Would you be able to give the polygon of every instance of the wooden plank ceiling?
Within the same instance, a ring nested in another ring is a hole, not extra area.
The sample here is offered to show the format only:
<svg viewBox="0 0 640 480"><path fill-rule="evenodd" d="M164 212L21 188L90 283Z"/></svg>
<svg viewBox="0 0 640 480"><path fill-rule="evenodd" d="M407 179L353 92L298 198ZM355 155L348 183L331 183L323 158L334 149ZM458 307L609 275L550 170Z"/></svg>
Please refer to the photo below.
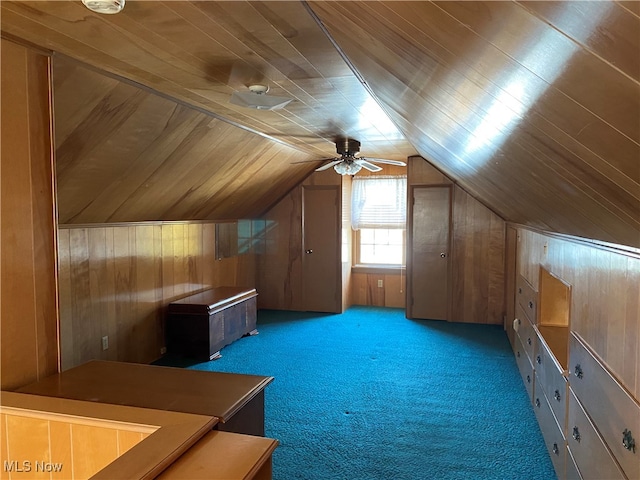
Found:
<svg viewBox="0 0 640 480"><path fill-rule="evenodd" d="M2 33L54 51L54 67L59 206L61 222L75 223L175 219L223 219L258 215L313 169L317 163L290 165L291 161L333 157L336 135L360 139L363 155L401 159L418 152L506 220L547 230L640 247L640 9L638 2L256 2L129 1L120 15L96 15L77 2L1 2ZM267 83L273 94L295 99L284 109L276 111L247 110L228 103L230 95L252 83Z"/></svg>

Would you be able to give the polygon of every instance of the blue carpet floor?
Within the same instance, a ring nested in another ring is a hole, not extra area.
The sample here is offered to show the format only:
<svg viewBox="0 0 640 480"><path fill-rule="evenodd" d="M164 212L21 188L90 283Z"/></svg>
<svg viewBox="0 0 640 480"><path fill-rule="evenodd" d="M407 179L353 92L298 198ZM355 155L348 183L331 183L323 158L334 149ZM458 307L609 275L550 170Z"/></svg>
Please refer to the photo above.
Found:
<svg viewBox="0 0 640 480"><path fill-rule="evenodd" d="M242 339L223 349L221 360L187 366L195 369L274 376L276 380L266 388L266 435L281 441L273 456L275 480L314 480L519 479L544 480L556 478L505 333L501 327L428 321L414 321L404 318L404 310L369 307L353 307L341 315L275 311L260 311L258 317L259 335ZM185 367L188 363L168 360L165 364Z"/></svg>

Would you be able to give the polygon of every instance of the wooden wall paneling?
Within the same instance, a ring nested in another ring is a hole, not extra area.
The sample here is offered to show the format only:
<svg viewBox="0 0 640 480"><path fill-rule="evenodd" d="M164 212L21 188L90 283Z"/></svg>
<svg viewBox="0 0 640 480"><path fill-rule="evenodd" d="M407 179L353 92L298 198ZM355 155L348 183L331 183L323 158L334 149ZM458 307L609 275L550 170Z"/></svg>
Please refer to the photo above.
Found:
<svg viewBox="0 0 640 480"><path fill-rule="evenodd" d="M537 290L539 283L539 269L540 265L557 277L571 286L570 328L582 337L609 368L613 374L636 398L640 398L638 351L640 344L639 298L640 294L640 256L632 251L604 246L567 237L553 236L518 227L519 242L518 247L519 271Z"/></svg>
<svg viewBox="0 0 640 480"><path fill-rule="evenodd" d="M109 306L107 289L113 284L112 279L108 277L107 266L107 229L103 228L86 229L88 253L88 270L87 274L89 291L90 315L84 316L83 323L93 325L94 331L81 333L90 333L87 339L94 339L109 335L109 319L108 310ZM107 359L107 351L100 350L98 358ZM111 338L111 350L117 347L116 338ZM83 355L84 358L90 358L98 352L91 351L87 356Z"/></svg>
<svg viewBox="0 0 640 480"><path fill-rule="evenodd" d="M367 304L375 306L385 306L385 292L384 275L376 274L367 274ZM380 287L378 285L378 280L382 280L384 286Z"/></svg>
<svg viewBox="0 0 640 480"><path fill-rule="evenodd" d="M137 310L135 302L136 288L136 277L134 257L135 253L135 227L124 226L114 229L114 263L116 307L116 317L117 331L116 346L119 358L135 358L135 351L139 348L134 333L133 328L137 319Z"/></svg>
<svg viewBox="0 0 640 480"><path fill-rule="evenodd" d="M82 228L70 232L70 250L72 262L71 275L71 285L72 301L71 308L72 314L73 360L74 365L86 358L92 358L100 353L95 344L96 338L94 331L91 294L90 289L90 273L88 239L87 229Z"/></svg>
<svg viewBox="0 0 640 480"><path fill-rule="evenodd" d="M60 348L61 372L74 365L73 354L74 350L73 339L73 309L70 307L73 305L72 292L71 275L70 229L58 229L58 248L59 302L60 306L59 317L60 330L59 337Z"/></svg>
<svg viewBox="0 0 640 480"><path fill-rule="evenodd" d="M219 263L216 258L215 245L216 241L215 236L215 224L211 223L202 224L202 245L203 249L202 258L202 266L203 264L202 272L203 278L202 280L204 285L215 285L213 280L214 278L213 274L216 270L217 263Z"/></svg>
<svg viewBox="0 0 640 480"><path fill-rule="evenodd" d="M38 369L42 372L55 372L58 368L58 344L57 319L58 313L56 269L55 194L54 188L53 151L51 136L52 125L50 71L50 58L40 54L28 54L27 59L28 84L29 146L29 153L32 159L30 171L31 177L31 210L33 227L33 261L37 269L34 279L34 288L36 301L36 329L38 333Z"/></svg>
<svg viewBox="0 0 640 480"><path fill-rule="evenodd" d="M203 281L203 270L204 266L202 262L203 243L202 228L201 224L187 224L188 234L189 250L188 254L189 284L195 284L202 285Z"/></svg>
<svg viewBox="0 0 640 480"><path fill-rule="evenodd" d="M61 228L59 249L61 278L60 282L61 336L63 371L92 359L102 359L146 363L158 359L165 344L164 331L165 305L178 298L214 286L228 285L254 287L256 283L256 258L253 253L214 262L215 224L169 224L139 224L77 228ZM109 338L108 350L103 352L101 338L107 334Z"/></svg>
<svg viewBox="0 0 640 480"><path fill-rule="evenodd" d="M153 298L155 318L154 324L155 330L155 336L150 335L149 331L147 333L150 337L155 338L155 342L149 344L149 353L158 355L165 344L165 311L164 294L163 271L163 254L162 233L163 227L160 225L154 225L153 230L153 265L154 293ZM156 355L154 355L147 358L152 358Z"/></svg>
<svg viewBox="0 0 640 480"><path fill-rule="evenodd" d="M0 463L1 461L3 466L11 457L11 452L9 452L7 442L7 417L3 412L0 416ZM2 469L0 472L0 479L8 478L8 474Z"/></svg>
<svg viewBox="0 0 640 480"><path fill-rule="evenodd" d="M89 478L114 460L118 457L118 431L110 428L102 428L94 426L75 424L72 425L72 441L73 465L75 476L79 478Z"/></svg>
<svg viewBox="0 0 640 480"><path fill-rule="evenodd" d="M179 298L175 291L175 275L174 258L175 238L173 234L173 225L166 225L161 228L161 236L162 248L161 252L162 256L162 297L164 302L168 304L173 300Z"/></svg>
<svg viewBox="0 0 640 480"><path fill-rule="evenodd" d="M166 226L171 232L171 250L168 254L168 260L173 273L172 281L174 298L179 298L186 295L186 291L187 273L185 267L185 251L184 224L171 224Z"/></svg>
<svg viewBox="0 0 640 480"><path fill-rule="evenodd" d="M640 316L640 261L636 258L627 258L627 274L624 278L624 288L629 290L626 300L625 332L624 357L625 361L623 369L623 378L627 379L627 385L632 385L631 381L633 378L633 370L635 364L635 390L631 389L636 399L640 400L640 366L640 327L637 320ZM636 331L635 340L633 336L634 329Z"/></svg>
<svg viewBox="0 0 640 480"><path fill-rule="evenodd" d="M631 378L636 375L632 363L628 365L625 359L633 358L633 352L640 347L637 343L637 339L630 335L631 338L627 339L624 333L620 336L621 332L634 331L631 324L628 328L626 324L632 317L633 311L627 312L628 306L627 294L624 281L628 279L628 259L622 256L609 253L606 263L608 264L608 279L604 274L601 278L608 283L608 287L605 291L607 311L600 312L601 318L607 319L607 330L605 350L608 363L617 366L623 378ZM636 286L636 292L640 292L640 286ZM636 319L640 320L636 310ZM640 326L636 329L640 331Z"/></svg>
<svg viewBox="0 0 640 480"><path fill-rule="evenodd" d="M406 276L404 273L399 275L389 275L391 274L384 275L384 305L388 307L397 308L405 308L406 300L405 295L406 297Z"/></svg>
<svg viewBox="0 0 640 480"><path fill-rule="evenodd" d="M156 264L159 257L155 252L154 233L156 226L152 225L143 225L135 227L135 249L133 253L135 265L135 291L136 321L133 327L133 336L139 348L135 352L137 357L135 361L143 364L146 359L161 355L156 343L145 339L146 336L156 337L156 333L160 327L161 318L158 303L156 297L157 280L161 275L161 271L157 271ZM195 257L188 256L190 261Z"/></svg>
<svg viewBox="0 0 640 480"><path fill-rule="evenodd" d="M106 271L106 284L103 288L104 297L98 300L107 304L107 333L109 337L110 348L106 351L106 359L116 361L122 358L121 353L118 348L119 328L119 318L118 311L120 298L117 293L116 245L115 247L116 236L114 227L104 227L105 233L105 261L102 265Z"/></svg>
<svg viewBox="0 0 640 480"><path fill-rule="evenodd" d="M517 279L517 239L518 233L516 228L510 225L506 225L505 252L505 280L504 284L505 300L505 320L504 327L510 342L514 346L514 339L515 333L513 329L513 321L515 318L515 287Z"/></svg>
<svg viewBox="0 0 640 480"><path fill-rule="evenodd" d="M52 462L62 464L62 469L58 472L50 474L52 479L68 480L75 477L75 473L73 469L73 459L71 446L72 442L71 435L72 426L68 423L55 421L49 421L50 457Z"/></svg>
<svg viewBox="0 0 640 480"><path fill-rule="evenodd" d="M351 290L352 302L355 305L368 305L401 308L405 308L405 284L406 276L403 274L379 274L353 273ZM383 286L378 288L378 280L383 280Z"/></svg>
<svg viewBox="0 0 640 480"><path fill-rule="evenodd" d="M127 428L122 422L109 422L107 426L96 425L100 420L92 419L86 424L76 421L69 422L53 419L61 416L47 417L47 413L35 411L1 414L2 448L2 456L7 460L17 462L12 465L3 463L3 468L0 472L0 478L69 479L87 479L147 437L149 433L141 431L139 426L134 424ZM53 471L47 471L46 464L51 464ZM46 465L43 469L37 465Z"/></svg>
<svg viewBox="0 0 640 480"><path fill-rule="evenodd" d="M260 268L260 284L258 300L260 308L295 310L302 310L302 292L301 288L302 270L302 214L301 187L296 187L264 216L267 225L265 253L262 257Z"/></svg>
<svg viewBox="0 0 640 480"><path fill-rule="evenodd" d="M407 174L413 185L426 184L430 185L439 184L451 184L452 182L448 177L438 170L424 158L419 156L413 156L408 158L407 163Z"/></svg>
<svg viewBox="0 0 640 480"><path fill-rule="evenodd" d="M351 303L354 305L368 305L367 290L368 283L367 280L367 274L361 273L353 273L351 277Z"/></svg>
<svg viewBox="0 0 640 480"><path fill-rule="evenodd" d="M6 40L2 39L2 139L1 192L0 204L2 223L1 253L2 269L0 284L2 291L1 314L2 362L1 383L3 390L16 387L56 371L58 358L55 241L50 122L48 58L40 54Z"/></svg>
<svg viewBox="0 0 640 480"><path fill-rule="evenodd" d="M6 435L7 443L11 456L10 460L14 460L18 462L18 466L28 471L28 477L35 479L50 479L49 472L37 471L35 461L41 461L47 462L53 461L50 456L49 433L49 429L48 420L39 418L32 418L13 415L5 415L7 432ZM16 472L6 478L18 477L20 474ZM29 462L30 471L27 470L26 465L22 462ZM37 452L38 456L34 456Z"/></svg>

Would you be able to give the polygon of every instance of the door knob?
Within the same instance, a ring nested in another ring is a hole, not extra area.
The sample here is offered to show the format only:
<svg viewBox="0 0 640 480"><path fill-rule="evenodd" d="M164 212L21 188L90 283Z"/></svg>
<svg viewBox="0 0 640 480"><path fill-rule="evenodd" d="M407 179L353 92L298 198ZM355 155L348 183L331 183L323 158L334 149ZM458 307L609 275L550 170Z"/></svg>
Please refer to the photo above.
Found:
<svg viewBox="0 0 640 480"><path fill-rule="evenodd" d="M305 250L305 253L308 254L312 254L313 252L313 250L312 249L309 249Z"/></svg>
<svg viewBox="0 0 640 480"><path fill-rule="evenodd" d="M446 256L446 253L442 252L444 253L440 253L440 257L443 258L447 257Z"/></svg>

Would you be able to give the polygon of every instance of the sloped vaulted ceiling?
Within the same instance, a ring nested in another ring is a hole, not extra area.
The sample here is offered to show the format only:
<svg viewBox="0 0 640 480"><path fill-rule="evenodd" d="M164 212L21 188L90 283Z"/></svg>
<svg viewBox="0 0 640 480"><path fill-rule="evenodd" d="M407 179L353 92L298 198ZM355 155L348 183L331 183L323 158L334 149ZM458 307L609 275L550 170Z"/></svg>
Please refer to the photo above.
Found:
<svg viewBox="0 0 640 480"><path fill-rule="evenodd" d="M2 33L54 51L58 150L61 205L71 205L65 218L70 222L194 218L211 219L256 214L307 174L318 164L289 165L293 159L321 159L332 155L335 135L360 139L365 155L401 159L418 152L507 220L547 230L640 247L640 2L323 2L246 2L128 1L122 14L101 17L86 10L79 2L1 2ZM273 112L250 111L227 103L231 93L255 82L268 82L274 94L295 98L285 109ZM98 188L98 177L109 180L116 190ZM132 157L143 168L129 180ZM85 108L78 110L71 103L84 92ZM105 86L101 99L90 85ZM189 149L175 135L194 141ZM160 192L168 192L166 203L159 205ZM82 63L107 74L87 72Z"/></svg>
<svg viewBox="0 0 640 480"><path fill-rule="evenodd" d="M419 152L506 219L552 231L574 234L638 246L640 242L640 22L637 2L311 2L312 8L378 99L382 106Z"/></svg>

